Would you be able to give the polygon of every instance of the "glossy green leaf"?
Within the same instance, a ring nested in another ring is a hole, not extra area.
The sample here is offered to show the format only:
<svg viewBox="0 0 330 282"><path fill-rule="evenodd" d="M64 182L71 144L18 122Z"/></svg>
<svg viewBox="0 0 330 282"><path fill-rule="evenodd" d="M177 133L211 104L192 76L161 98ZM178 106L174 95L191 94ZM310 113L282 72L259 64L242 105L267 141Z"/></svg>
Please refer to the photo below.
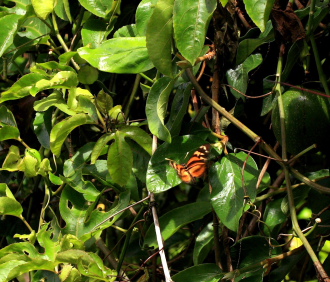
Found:
<svg viewBox="0 0 330 282"><path fill-rule="evenodd" d="M37 82L34 87L30 90L31 95L35 96L37 93L43 90L50 89L64 88L68 89L72 87L76 87L77 86L79 82L76 73L71 71L62 71L57 73L54 77L49 80L43 79Z"/></svg>
<svg viewBox="0 0 330 282"><path fill-rule="evenodd" d="M259 27L261 31L264 31L265 29L266 24L268 20L275 1L276 0L269 0L271 1L265 0L244 0L246 11L254 23Z"/></svg>
<svg viewBox="0 0 330 282"><path fill-rule="evenodd" d="M1 103L8 100L14 100L22 98L30 95L30 91L35 84L39 81L48 78L44 75L43 75L35 73L32 73L25 75L16 82L7 90L1 93L0 102Z"/></svg>
<svg viewBox="0 0 330 282"><path fill-rule="evenodd" d="M216 163L211 167L209 175L210 181L213 188L211 195L212 206L223 224L230 229L237 232L239 226L239 222L244 210L248 208L248 207L244 199L245 196L249 196L252 202L255 198L256 194L256 185L259 173L257 166L253 159L245 153L241 152L237 154L229 154L222 158L221 161ZM244 171L244 175L242 175L242 171ZM244 166L244 161L247 164Z"/></svg>
<svg viewBox="0 0 330 282"><path fill-rule="evenodd" d="M106 41L96 48L92 49L87 46L78 49L79 55L94 67L102 71L118 73L138 73L146 71L152 68L153 66L149 58L146 46L145 37L122 37L118 38L114 38Z"/></svg>
<svg viewBox="0 0 330 282"><path fill-rule="evenodd" d="M126 184L132 172L133 162L133 155L131 150L124 138L124 134L119 131L117 131L115 135L115 142L110 145L107 158L107 164L110 175L114 182L122 186Z"/></svg>
<svg viewBox="0 0 330 282"><path fill-rule="evenodd" d="M93 67L88 65L85 65L81 67L78 72L78 78L79 82L85 84L90 85L88 84L93 84L98 78L99 73L98 70Z"/></svg>
<svg viewBox="0 0 330 282"><path fill-rule="evenodd" d="M23 161L22 163L23 159L21 157L18 146L13 145L11 147L10 145L9 151L2 165L1 171L2 170L15 171L20 170L24 168Z"/></svg>
<svg viewBox="0 0 330 282"><path fill-rule="evenodd" d="M86 21L81 31L82 41L83 39L83 45L85 46L89 44L92 48L96 48L102 44L102 43L106 38L108 34L106 22L100 19L91 18Z"/></svg>
<svg viewBox="0 0 330 282"><path fill-rule="evenodd" d="M159 218L159 223L163 239L166 240L169 238L181 228L185 225L189 223L197 220L202 218L213 210L210 202L199 202L191 203L171 210L164 215ZM154 224L151 224L146 234L144 244L157 249L158 245L155 232L155 228Z"/></svg>
<svg viewBox="0 0 330 282"><path fill-rule="evenodd" d="M116 5L117 3L116 1L112 0L79 0L79 2L85 9L89 11L95 15L99 17L105 18L109 13L112 9L113 5Z"/></svg>
<svg viewBox="0 0 330 282"><path fill-rule="evenodd" d="M198 235L196 239L196 240L193 253L193 259L194 265L197 265L202 263L207 256L211 249L213 248L214 244L213 240L214 236L214 231L213 222L209 222Z"/></svg>
<svg viewBox="0 0 330 282"><path fill-rule="evenodd" d="M54 0L46 0L42 1L36 0L31 0L33 7L36 13L41 19L45 20L52 11L53 11L56 4L56 1Z"/></svg>
<svg viewBox="0 0 330 282"><path fill-rule="evenodd" d="M68 135L69 135L72 130L79 126L86 124L93 124L94 122L88 115L84 114L77 114L75 115L67 118L56 124L53 128L50 135L50 148L54 155L59 156L61 152L61 148Z"/></svg>
<svg viewBox="0 0 330 282"><path fill-rule="evenodd" d="M174 80L168 77L162 77L155 82L152 87L149 94L147 99L146 110L146 114L150 131L160 139L170 143L171 141L171 136L169 131L165 125L164 122L167 112L167 107L168 101L174 85Z"/></svg>
<svg viewBox="0 0 330 282"><path fill-rule="evenodd" d="M158 0L142 0L139 4L136 11L136 26L137 32L139 36L145 36L146 34L147 25L151 16L153 12L153 10Z"/></svg>
<svg viewBox="0 0 330 282"><path fill-rule="evenodd" d="M191 95L192 84L188 83L186 83L179 86L176 92L171 106L170 115L167 123L166 126L170 132L171 136L175 136L179 135L183 121L183 116L187 113L189 102Z"/></svg>
<svg viewBox="0 0 330 282"><path fill-rule="evenodd" d="M245 94L245 93L247 89L249 77L248 78L248 73L252 70L254 69L262 63L262 58L261 54L254 54L250 56L241 64L239 65L234 69L231 69L227 71L226 76L229 84L235 88L236 89ZM245 100L245 96L231 88L230 87L231 92L237 99L241 98L241 99Z"/></svg>
<svg viewBox="0 0 330 282"><path fill-rule="evenodd" d="M174 281L179 282L187 282L185 281L194 282L217 282L221 280L223 276L224 275L219 267L215 264L208 263L206 264L202 264L185 269L176 274L172 277Z"/></svg>
<svg viewBox="0 0 330 282"><path fill-rule="evenodd" d="M244 62L253 51L263 44L266 43L270 42L274 40L274 32L273 27L271 21L268 21L264 32L262 32L258 38L249 38L242 40L239 44L237 52L236 60L236 64L238 65Z"/></svg>
<svg viewBox="0 0 330 282"><path fill-rule="evenodd" d="M191 65L194 65L196 60L200 54L200 53L203 48L206 34L209 23L213 13L217 5L217 0L193 0L191 1L174 1L174 7L173 20L175 40L180 53L189 61Z"/></svg>
<svg viewBox="0 0 330 282"><path fill-rule="evenodd" d="M107 133L107 134L102 135L97 141L93 149L91 156L91 163L94 164L98 158L99 157L109 141L113 140L115 138L115 134L111 133Z"/></svg>
<svg viewBox="0 0 330 282"><path fill-rule="evenodd" d="M19 130L17 127L16 121L12 113L6 106L2 105L1 107L0 105L0 141L2 141L10 139L15 139L19 138L20 134Z"/></svg>
<svg viewBox="0 0 330 282"><path fill-rule="evenodd" d="M174 0L158 0L153 10L153 12L147 25L146 36L147 45L148 53L153 64L159 71L166 75L171 77L173 76L172 65L172 54L173 26L173 10Z"/></svg>
<svg viewBox="0 0 330 282"><path fill-rule="evenodd" d="M10 215L20 217L23 211L23 209L20 203L16 200L14 196L8 187L5 183L0 183L0 214L3 215Z"/></svg>
<svg viewBox="0 0 330 282"><path fill-rule="evenodd" d="M173 160L181 164L186 163L194 152L202 145L206 143L204 140L196 136L187 136L174 137L171 143L165 143L159 146L155 152L152 156L148 166L147 177L147 187L150 192L157 193L163 192L181 183L181 180L177 174L176 170L171 167L167 159Z"/></svg>
<svg viewBox="0 0 330 282"><path fill-rule="evenodd" d="M145 131L138 127L132 126L124 126L119 129L119 131L125 135L125 137L128 137L134 141L140 146L147 152L148 152L150 156L152 153L152 139Z"/></svg>
<svg viewBox="0 0 330 282"><path fill-rule="evenodd" d="M46 149L50 149L50 134L52 126L51 120L52 116L52 111L46 111L44 112L37 112L35 116L35 118L33 122L33 128L36 135L40 144Z"/></svg>
<svg viewBox="0 0 330 282"><path fill-rule="evenodd" d="M0 34L0 56L2 56L7 49L13 42L14 37L17 31L18 26L18 22L22 16L23 15L9 14L4 16L0 17L0 27L1 25Z"/></svg>

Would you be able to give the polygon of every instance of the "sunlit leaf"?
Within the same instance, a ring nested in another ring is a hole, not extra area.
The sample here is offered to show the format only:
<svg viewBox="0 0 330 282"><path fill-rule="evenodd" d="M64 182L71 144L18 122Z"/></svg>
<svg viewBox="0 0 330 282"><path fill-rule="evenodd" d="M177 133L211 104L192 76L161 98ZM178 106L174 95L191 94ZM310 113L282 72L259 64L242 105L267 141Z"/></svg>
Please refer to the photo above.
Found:
<svg viewBox="0 0 330 282"><path fill-rule="evenodd" d="M41 19L45 20L48 16L53 10L55 6L56 2L55 0L45 0L41 1L37 0L31 0L33 7L36 13Z"/></svg>
<svg viewBox="0 0 330 282"><path fill-rule="evenodd" d="M265 0L244 0L246 11L254 23L259 27L261 31L264 31L265 29L266 24L268 20L275 1L276 0L269 0L271 1Z"/></svg>
<svg viewBox="0 0 330 282"><path fill-rule="evenodd" d="M144 36L146 35L146 31L147 25L151 16L153 12L154 7L158 0L142 0L139 4L136 11L136 28L139 36Z"/></svg>
<svg viewBox="0 0 330 282"><path fill-rule="evenodd" d="M92 48L96 48L101 45L106 38L107 34L108 34L106 22L100 19L91 18L87 20L82 29L81 34L83 42L84 47L85 46L89 44Z"/></svg>
<svg viewBox="0 0 330 282"><path fill-rule="evenodd" d="M154 7L153 12L147 25L146 37L148 53L153 64L159 71L166 75L171 77L173 76L172 65L172 57L171 53L172 51L173 29L173 10L174 0L159 0Z"/></svg>
<svg viewBox="0 0 330 282"><path fill-rule="evenodd" d="M152 68L154 66L151 62L147 51L145 37L121 37L108 40L102 43L101 45L94 49L88 47L82 47L78 49L79 55L94 67L102 71L118 73L138 73L146 71Z"/></svg>
<svg viewBox="0 0 330 282"><path fill-rule="evenodd" d="M0 27L1 25L0 33L0 56L2 56L7 49L13 42L14 37L17 31L19 18L22 18L22 15L10 14L0 17Z"/></svg>
<svg viewBox="0 0 330 282"><path fill-rule="evenodd" d="M88 115L84 114L76 114L75 116L69 117L58 123L54 126L51 132L50 137L50 147L54 155L55 155L59 156L61 152L61 148L64 142L71 131L77 127L86 124L93 124L94 122Z"/></svg>
<svg viewBox="0 0 330 282"><path fill-rule="evenodd" d="M79 2L84 8L92 13L97 16L103 18L107 16L112 9L114 7L112 6L117 4L117 1L112 0L106 1L108 0L79 0Z"/></svg>
<svg viewBox="0 0 330 282"><path fill-rule="evenodd" d="M8 100L14 100L22 98L30 95L30 91L35 84L39 81L43 79L48 78L44 75L43 75L35 73L32 73L25 75L22 77L16 82L7 90L1 93L0 102L1 103Z"/></svg>
<svg viewBox="0 0 330 282"><path fill-rule="evenodd" d="M215 9L217 4L216 0L197 0L193 1L175 1L174 4L173 23L174 27L174 33L177 46L181 54L193 65L200 53L203 48L206 34L209 22Z"/></svg>
<svg viewBox="0 0 330 282"><path fill-rule="evenodd" d="M14 196L8 187L5 183L0 183L0 214L3 215L10 215L20 217L23 211L23 209L20 203L16 200Z"/></svg>

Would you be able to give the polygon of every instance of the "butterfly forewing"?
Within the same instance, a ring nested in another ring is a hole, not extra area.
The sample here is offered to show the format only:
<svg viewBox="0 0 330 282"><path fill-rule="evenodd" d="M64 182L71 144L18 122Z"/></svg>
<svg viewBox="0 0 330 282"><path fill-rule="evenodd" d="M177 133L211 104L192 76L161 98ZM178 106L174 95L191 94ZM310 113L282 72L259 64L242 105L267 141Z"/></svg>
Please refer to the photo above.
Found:
<svg viewBox="0 0 330 282"><path fill-rule="evenodd" d="M199 178L203 177L206 173L207 169L207 164L210 148L210 146L211 145L207 144L202 146L196 151L195 151L191 158L188 160L187 164L178 164L174 161L170 160L170 164L177 172L182 181L186 183L191 183L195 182L195 178Z"/></svg>

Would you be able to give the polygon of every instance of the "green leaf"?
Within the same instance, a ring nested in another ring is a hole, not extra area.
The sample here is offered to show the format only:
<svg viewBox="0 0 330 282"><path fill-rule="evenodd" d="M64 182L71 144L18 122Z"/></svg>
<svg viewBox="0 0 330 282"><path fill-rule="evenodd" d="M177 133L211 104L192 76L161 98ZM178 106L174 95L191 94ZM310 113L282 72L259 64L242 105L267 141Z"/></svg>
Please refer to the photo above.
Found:
<svg viewBox="0 0 330 282"><path fill-rule="evenodd" d="M56 91L55 92L51 94L47 97L34 103L34 110L42 112L47 111L50 107L54 106L56 107L65 113L69 115L74 115L77 113L73 110L69 109L69 108L66 102L63 98L62 92Z"/></svg>
<svg viewBox="0 0 330 282"><path fill-rule="evenodd" d="M197 220L202 218L206 215L212 211L212 207L209 202L202 202L198 202L187 204L178 208L173 209L164 215L159 218L159 223L162 234L163 239L166 240L169 238L181 228L189 223ZM144 244L157 249L158 245L155 232L155 227L153 222L149 228L146 234Z"/></svg>
<svg viewBox="0 0 330 282"><path fill-rule="evenodd" d="M183 117L187 112L188 107L191 94L192 84L188 83L183 83L185 84L180 85L177 90L174 97L171 107L170 115L167 123L166 126L169 129L171 136L175 136L179 135L183 121Z"/></svg>
<svg viewBox="0 0 330 282"><path fill-rule="evenodd" d="M136 37L138 36L135 23L130 25L127 25L120 28L115 32L113 36L114 38L123 37Z"/></svg>
<svg viewBox="0 0 330 282"><path fill-rule="evenodd" d="M96 48L99 47L106 38L109 32L107 30L107 25L103 20L99 19L89 18L86 22L83 27L81 33L83 44L85 46L89 44L92 48Z"/></svg>
<svg viewBox="0 0 330 282"><path fill-rule="evenodd" d="M177 46L181 54L194 66L195 62L203 48L206 34L209 23L217 4L217 0L195 0L193 1L175 1L174 4L173 23L174 27L174 33Z"/></svg>
<svg viewBox="0 0 330 282"><path fill-rule="evenodd" d="M106 72L123 73L140 73L153 68L153 66L149 58L146 46L145 37L124 37L120 38L115 38L105 41L98 47L94 49L87 47L82 47L78 49L78 54L92 66Z"/></svg>
<svg viewBox="0 0 330 282"><path fill-rule="evenodd" d="M113 106L113 99L109 94L102 90L98 93L98 94L95 101L97 107L100 112L104 115L108 115L110 110Z"/></svg>
<svg viewBox="0 0 330 282"><path fill-rule="evenodd" d="M152 153L152 139L145 131L138 127L132 126L124 126L122 127L118 130L126 136L124 137L128 137L134 141L146 151L150 156Z"/></svg>
<svg viewBox="0 0 330 282"><path fill-rule="evenodd" d="M73 234L83 242L92 237L91 232L99 225L98 229L102 230L114 224L124 213L119 213L113 217L111 216L129 205L130 197L130 192L124 192L119 195L119 199L108 212L99 211L98 209L90 210L90 202L85 199L82 194L68 186L67 185L61 195L59 207L61 215L66 224L65 228L62 229L65 234Z"/></svg>
<svg viewBox="0 0 330 282"><path fill-rule="evenodd" d="M136 26L137 32L139 36L146 36L146 33L147 25L151 16L153 12L154 7L158 0L142 0L139 4L136 11Z"/></svg>
<svg viewBox="0 0 330 282"><path fill-rule="evenodd" d="M132 172L133 162L133 155L131 150L124 138L126 136L118 130L115 134L115 142L110 145L107 158L107 164L110 175L114 182L122 186L126 184Z"/></svg>
<svg viewBox="0 0 330 282"><path fill-rule="evenodd" d="M50 149L50 134L52 126L51 120L52 116L52 111L46 111L44 112L37 112L35 116L35 118L33 122L33 128L36 135L40 144L46 149Z"/></svg>
<svg viewBox="0 0 330 282"><path fill-rule="evenodd" d="M12 85L8 90L1 93L0 102L1 103L8 100L13 100L20 99L26 96L30 96L30 91L38 81L42 80L47 78L47 76L40 74L35 73L31 73L26 75L25 75Z"/></svg>
<svg viewBox="0 0 330 282"><path fill-rule="evenodd" d="M0 214L3 215L10 215L18 217L20 217L23 211L21 204L17 201L16 200L14 196L8 187L5 183L0 183Z"/></svg>
<svg viewBox="0 0 330 282"><path fill-rule="evenodd" d="M248 195L252 202L255 198L256 194L256 185L259 173L257 166L253 159L245 153L241 152L237 154L229 154L222 158L220 162L217 162L211 167L209 175L210 181L213 188L211 195L212 206L223 224L230 229L237 232L240 218L243 212L247 207L243 198ZM242 170L244 171L244 175L242 175ZM244 161L247 164L244 166Z"/></svg>
<svg viewBox="0 0 330 282"><path fill-rule="evenodd" d="M23 157L24 169L24 173L26 177L35 177L38 173L39 168L41 160L41 157L38 151L34 149L26 149L24 159Z"/></svg>
<svg viewBox="0 0 330 282"><path fill-rule="evenodd" d="M31 0L33 7L36 13L41 19L45 20L48 16L53 10L56 4L56 1L54 0L45 0L41 1L37 0Z"/></svg>
<svg viewBox="0 0 330 282"><path fill-rule="evenodd" d="M19 129L17 127L11 126L7 125L9 126L2 126L0 129L0 141L2 141L10 139L18 139L20 135Z"/></svg>
<svg viewBox="0 0 330 282"><path fill-rule="evenodd" d="M202 264L185 269L176 274L172 277L174 281L179 282L187 282L185 281L194 282L216 282L221 280L223 276L224 275L219 267L215 264L207 263L209 264Z"/></svg>
<svg viewBox="0 0 330 282"><path fill-rule="evenodd" d="M101 154L104 149L105 148L107 143L115 138L115 134L113 133L108 133L103 135L97 140L97 141L93 149L91 156L91 164L95 164L96 161ZM105 153L104 151L103 153Z"/></svg>
<svg viewBox="0 0 330 282"><path fill-rule="evenodd" d="M268 203L265 210L264 215L264 221L265 223L264 228L264 232L266 236L271 236L271 234L278 234L277 231L281 228L281 224L287 219L287 215L281 210L282 198L278 199L276 199Z"/></svg>
<svg viewBox="0 0 330 282"><path fill-rule="evenodd" d="M1 25L0 34L0 57L2 56L7 49L13 42L14 37L17 31L18 25L18 21L24 16L13 14L8 14L10 15L1 16L0 19L0 27Z"/></svg>
<svg viewBox="0 0 330 282"><path fill-rule="evenodd" d="M265 29L266 24L268 20L275 1L276 0L244 0L246 11L252 20L260 29L263 32Z"/></svg>
<svg viewBox="0 0 330 282"><path fill-rule="evenodd" d="M117 5L117 2L113 0L79 0L79 2L85 9L89 11L95 15L99 17L105 18L110 12L113 8L113 5Z"/></svg>
<svg viewBox="0 0 330 282"><path fill-rule="evenodd" d="M9 151L2 165L1 171L2 170L15 171L20 170L24 168L23 161L23 160L20 155L19 148L16 146L12 145L9 149Z"/></svg>
<svg viewBox="0 0 330 282"><path fill-rule="evenodd" d="M175 80L168 77L162 77L155 82L152 87L149 94L147 99L146 110L146 114L150 131L160 139L170 143L171 141L171 136L169 131L165 125L164 120L167 113L167 107L168 101L174 85Z"/></svg>
<svg viewBox="0 0 330 282"><path fill-rule="evenodd" d="M40 44L41 43L46 42L49 37L48 33L50 33L50 28L39 18L35 16L36 17L28 17L20 26L20 30L18 33L19 36L28 38L32 40L33 40L41 36L44 38L38 40Z"/></svg>
<svg viewBox="0 0 330 282"><path fill-rule="evenodd" d="M250 38L242 40L239 44L237 52L236 61L236 65L238 65L244 62L250 54L262 44L270 42L274 40L274 32L273 27L271 21L268 21L264 32L260 34L259 38Z"/></svg>
<svg viewBox="0 0 330 282"><path fill-rule="evenodd" d="M261 54L254 54L250 56L243 62L243 63L237 66L234 70L232 69L228 70L226 74L227 79L229 84L233 86L236 89L245 94L245 93L247 89L249 77L248 78L248 73L252 70L254 69L261 64L262 60L262 58ZM231 88L230 89L232 93L237 99L241 98L241 99L245 100L245 96Z"/></svg>
<svg viewBox="0 0 330 282"><path fill-rule="evenodd" d="M203 229L198 235L196 239L195 245L193 253L193 257L194 265L197 265L202 263L209 253L214 245L214 240L213 242L214 234L214 228L216 228L211 221L207 226L203 228Z"/></svg>
<svg viewBox="0 0 330 282"><path fill-rule="evenodd" d="M207 142L196 136L191 136L187 135L174 138L171 143L165 143L159 146L155 152L152 156L148 166L147 177L147 187L150 192L157 193L163 192L181 183L181 180L177 174L176 170L171 167L167 159L173 160L181 164L186 163L194 152L202 145Z"/></svg>
<svg viewBox="0 0 330 282"><path fill-rule="evenodd" d="M153 10L153 12L147 25L146 37L149 56L154 66L161 72L166 75L171 77L173 76L172 65L172 54L173 26L173 20L172 18L173 14L173 10L174 0L159 0Z"/></svg>
<svg viewBox="0 0 330 282"><path fill-rule="evenodd" d="M57 5L56 3L55 9L56 15L62 19L62 20L66 21L70 21L71 24L73 20L71 16L70 9L69 1L67 0L57 0Z"/></svg>
<svg viewBox="0 0 330 282"><path fill-rule="evenodd" d="M35 96L37 93L43 90L50 89L64 88L68 89L77 86L79 82L77 76L76 72L68 71L62 71L57 73L54 77L49 80L43 79L37 82L34 87L30 90L31 95Z"/></svg>
<svg viewBox="0 0 330 282"><path fill-rule="evenodd" d="M61 152L61 148L68 135L69 135L72 130L79 126L86 124L92 124L95 122L86 114L77 114L75 115L67 118L56 124L53 128L50 135L50 148L54 155L59 156Z"/></svg>
<svg viewBox="0 0 330 282"><path fill-rule="evenodd" d="M79 82L85 84L90 85L88 84L93 84L98 78L99 73L98 70L93 67L88 65L85 65L81 67L78 72L78 78Z"/></svg>
<svg viewBox="0 0 330 282"><path fill-rule="evenodd" d="M0 107L0 126L4 126L7 125L15 127L17 127L16 121L14 116L10 110L6 107L7 106L2 105Z"/></svg>

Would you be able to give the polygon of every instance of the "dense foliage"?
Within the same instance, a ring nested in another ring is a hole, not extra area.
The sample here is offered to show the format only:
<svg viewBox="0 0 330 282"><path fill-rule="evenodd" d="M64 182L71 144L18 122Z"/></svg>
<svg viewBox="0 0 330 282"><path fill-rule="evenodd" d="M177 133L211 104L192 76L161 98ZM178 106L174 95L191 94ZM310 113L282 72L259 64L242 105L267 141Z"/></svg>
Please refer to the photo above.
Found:
<svg viewBox="0 0 330 282"><path fill-rule="evenodd" d="M0 281L146 281L207 282L228 279L232 281L330 281L327 275L330 271L330 224L329 137L330 129L329 52L330 40L329 1L205 0L43 0L1 1L0 18L1 93L0 98L0 239Z"/></svg>

